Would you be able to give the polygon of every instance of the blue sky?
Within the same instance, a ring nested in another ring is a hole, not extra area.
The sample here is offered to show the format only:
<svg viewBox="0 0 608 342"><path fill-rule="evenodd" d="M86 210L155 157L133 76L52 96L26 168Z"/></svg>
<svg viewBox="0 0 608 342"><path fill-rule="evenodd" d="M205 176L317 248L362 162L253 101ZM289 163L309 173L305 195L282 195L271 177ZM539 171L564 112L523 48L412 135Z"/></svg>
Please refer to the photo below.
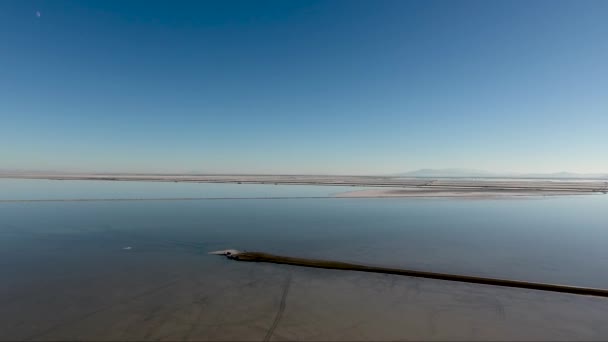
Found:
<svg viewBox="0 0 608 342"><path fill-rule="evenodd" d="M422 168L464 168L520 172L608 172L608 1L287 1L156 2L152 1L0 1L0 169L22 169L147 172L317 173L360 174L392 173Z"/></svg>

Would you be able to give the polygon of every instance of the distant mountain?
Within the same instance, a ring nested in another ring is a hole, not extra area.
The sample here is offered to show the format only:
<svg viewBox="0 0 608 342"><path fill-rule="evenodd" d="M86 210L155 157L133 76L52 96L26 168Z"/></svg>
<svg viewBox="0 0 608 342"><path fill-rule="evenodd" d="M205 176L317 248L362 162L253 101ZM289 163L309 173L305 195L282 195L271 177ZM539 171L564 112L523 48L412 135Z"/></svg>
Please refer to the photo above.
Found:
<svg viewBox="0 0 608 342"><path fill-rule="evenodd" d="M447 169L423 169L395 174L392 176L405 177L436 178L516 178L534 178L557 179L608 179L608 174L586 174L567 172L545 173L495 173L482 170L453 168L449 168Z"/></svg>

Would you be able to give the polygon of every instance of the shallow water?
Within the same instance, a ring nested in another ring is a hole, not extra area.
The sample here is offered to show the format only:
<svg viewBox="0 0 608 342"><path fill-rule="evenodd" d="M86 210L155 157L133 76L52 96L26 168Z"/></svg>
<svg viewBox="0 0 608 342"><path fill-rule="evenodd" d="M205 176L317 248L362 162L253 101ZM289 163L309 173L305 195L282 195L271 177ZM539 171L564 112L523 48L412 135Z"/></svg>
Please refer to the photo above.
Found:
<svg viewBox="0 0 608 342"><path fill-rule="evenodd" d="M0 210L0 339L69 339L134 340L151 339L234 340L293 339L297 340L494 339L521 339L606 340L607 336L608 299L463 284L396 276L301 268L280 265L241 263L205 254L212 250L232 248L296 256L322 258L435 271L608 288L608 196L577 196L520 200L402 199L234 199L218 201L2 202ZM211 197L304 196L327 196L335 191L334 187L118 182L6 180L0 182L1 199L173 197L206 195Z"/></svg>
<svg viewBox="0 0 608 342"><path fill-rule="evenodd" d="M311 197L326 196L355 189L370 189L366 187L336 186L280 185L250 184L228 184L206 183L125 181L72 180L16 179L0 179L0 200L38 200L61 199L147 199L170 198L235 198L272 197Z"/></svg>

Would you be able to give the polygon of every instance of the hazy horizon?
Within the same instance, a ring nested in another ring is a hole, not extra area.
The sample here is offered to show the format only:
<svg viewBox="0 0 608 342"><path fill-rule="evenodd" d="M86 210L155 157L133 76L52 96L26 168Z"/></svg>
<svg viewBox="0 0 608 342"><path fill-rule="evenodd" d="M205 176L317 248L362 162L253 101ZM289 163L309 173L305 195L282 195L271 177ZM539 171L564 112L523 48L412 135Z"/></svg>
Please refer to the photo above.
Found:
<svg viewBox="0 0 608 342"><path fill-rule="evenodd" d="M94 172L305 174L376 175L430 169L463 168L499 173L607 173L608 123L608 1L545 1L523 2L499 1L293 1L144 2L128 1L1 1L0 11L0 169Z"/></svg>

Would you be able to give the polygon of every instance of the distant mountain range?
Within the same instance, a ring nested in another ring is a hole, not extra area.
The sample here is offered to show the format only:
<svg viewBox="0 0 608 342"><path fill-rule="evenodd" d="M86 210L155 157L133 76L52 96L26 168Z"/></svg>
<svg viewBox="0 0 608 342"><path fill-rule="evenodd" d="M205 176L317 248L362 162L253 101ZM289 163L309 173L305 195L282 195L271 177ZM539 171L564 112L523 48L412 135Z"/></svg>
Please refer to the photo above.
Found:
<svg viewBox="0 0 608 342"><path fill-rule="evenodd" d="M482 170L470 169L449 168L447 169L421 169L413 171L400 173L391 175L391 176L408 177L435 178L439 178L443 177L450 178L535 178L560 179L608 179L608 174L589 174L565 172L547 173L495 173Z"/></svg>

